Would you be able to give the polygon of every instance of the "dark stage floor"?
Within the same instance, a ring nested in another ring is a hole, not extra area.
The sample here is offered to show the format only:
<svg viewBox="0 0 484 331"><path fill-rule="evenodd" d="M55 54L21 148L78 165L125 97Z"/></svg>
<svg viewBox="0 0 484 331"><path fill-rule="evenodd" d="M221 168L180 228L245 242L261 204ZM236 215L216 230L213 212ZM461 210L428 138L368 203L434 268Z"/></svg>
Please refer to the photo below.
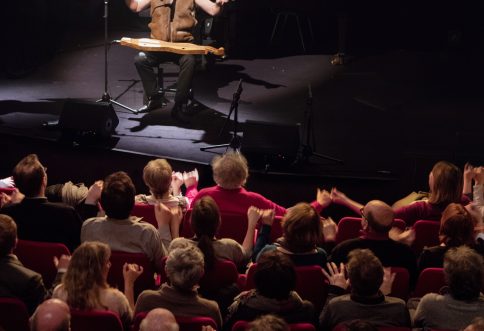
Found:
<svg viewBox="0 0 484 331"><path fill-rule="evenodd" d="M227 142L230 138L229 129L219 138L218 133L224 125L238 81L242 79L243 89L238 108L243 147L259 153L256 141L268 140L273 151L286 150L298 144L291 136L291 127L305 122L309 86L313 98L310 142L314 151L343 160L342 164L312 156L304 165L282 169L278 158L274 157L256 167L269 165L268 171L281 171L321 177L360 178L391 181L396 195L411 189L427 189L420 186L433 162L440 159L450 160L461 166L467 160L483 165L482 133L484 101L482 90L483 58L481 52L441 51L389 50L356 59L344 66L330 66L330 55L318 54L268 58L240 59L229 58L197 73L194 85L195 99L203 105L187 126L176 122L170 116L171 102L164 108L145 114L134 114L122 108L114 107L120 122L108 147L118 151L156 156L193 163L208 164L214 155L225 150L200 151L200 147ZM104 51L101 38L93 37L70 49L66 49L29 76L15 80L2 78L0 82L0 133L56 142L61 131L43 128L43 122L57 120L66 99L96 100L104 93ZM133 62L135 50L113 44L109 51L109 94L118 101L135 109L142 105L143 93ZM111 33L111 39L127 36L136 37L144 34L123 31ZM176 81L176 66L167 69L166 85ZM248 126L247 121L259 121L269 124Z"/></svg>

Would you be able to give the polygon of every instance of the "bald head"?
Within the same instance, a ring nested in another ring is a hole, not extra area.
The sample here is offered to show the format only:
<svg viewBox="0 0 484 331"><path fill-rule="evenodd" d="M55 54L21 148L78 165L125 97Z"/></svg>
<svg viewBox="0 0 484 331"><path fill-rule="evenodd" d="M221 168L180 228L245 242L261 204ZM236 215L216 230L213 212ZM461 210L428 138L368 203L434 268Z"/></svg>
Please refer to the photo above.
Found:
<svg viewBox="0 0 484 331"><path fill-rule="evenodd" d="M58 299L49 299L40 304L37 308L32 317L32 331L70 331L70 311L68 306L65 302Z"/></svg>
<svg viewBox="0 0 484 331"><path fill-rule="evenodd" d="M392 209L389 205L382 201L378 200L373 200L368 202L363 209L363 214L368 222L370 229L375 232L382 233L387 233L391 229L394 217L394 213Z"/></svg>
<svg viewBox="0 0 484 331"><path fill-rule="evenodd" d="M149 312L143 320L140 326L140 331L178 331L179 327L177 323L173 314L169 310L162 308L155 308Z"/></svg>

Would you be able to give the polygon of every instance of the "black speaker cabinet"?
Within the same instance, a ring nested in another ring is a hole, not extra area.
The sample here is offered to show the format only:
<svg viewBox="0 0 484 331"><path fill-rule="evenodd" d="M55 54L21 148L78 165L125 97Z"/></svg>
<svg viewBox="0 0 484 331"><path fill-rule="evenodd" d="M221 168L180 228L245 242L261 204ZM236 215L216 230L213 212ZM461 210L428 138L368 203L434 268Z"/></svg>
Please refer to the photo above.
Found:
<svg viewBox="0 0 484 331"><path fill-rule="evenodd" d="M300 125L286 125L254 121L247 121L243 126L243 137L241 151L248 159L251 167L284 166L289 165L296 160L300 145Z"/></svg>
<svg viewBox="0 0 484 331"><path fill-rule="evenodd" d="M72 100L68 100L64 105L62 112L59 119L59 127L64 132L79 134L94 134L103 137L108 137L112 134L119 123L119 120L113 108L112 104L105 102L95 102Z"/></svg>

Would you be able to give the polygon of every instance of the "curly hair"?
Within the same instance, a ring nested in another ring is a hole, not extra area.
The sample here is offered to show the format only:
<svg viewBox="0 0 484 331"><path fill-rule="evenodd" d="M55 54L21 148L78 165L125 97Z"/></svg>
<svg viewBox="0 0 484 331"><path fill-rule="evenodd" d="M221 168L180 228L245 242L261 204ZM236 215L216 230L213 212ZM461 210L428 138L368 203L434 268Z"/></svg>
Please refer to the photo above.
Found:
<svg viewBox="0 0 484 331"><path fill-rule="evenodd" d="M247 159L241 154L237 152L228 152L221 156L217 156L213 159L211 164L213 173L213 178L216 183L223 188L228 189L235 189L241 187L246 183L249 173Z"/></svg>
<svg viewBox="0 0 484 331"><path fill-rule="evenodd" d="M433 183L430 188L431 192L428 202L437 205L446 206L452 202L457 203L461 202L463 185L462 172L456 165L446 161L439 161L434 166L431 172L433 179Z"/></svg>
<svg viewBox="0 0 484 331"><path fill-rule="evenodd" d="M181 291L186 292L192 291L195 285L197 285L204 273L204 259L203 254L198 247L191 245L184 247L178 247L171 250L167 257L165 270L168 278L172 286Z"/></svg>
<svg viewBox="0 0 484 331"><path fill-rule="evenodd" d="M463 245L474 246L474 233L475 221L468 211L460 204L454 203L450 203L442 214L440 225L439 236L440 242L449 247L457 247Z"/></svg>
<svg viewBox="0 0 484 331"><path fill-rule="evenodd" d="M164 159L157 159L149 161L143 170L143 180L155 198L160 199L169 191L172 179L172 168L168 161Z"/></svg>
<svg viewBox="0 0 484 331"><path fill-rule="evenodd" d="M71 308L86 310L102 307L100 299L100 290L105 289L109 287L106 280L107 274L106 269L111 253L110 247L104 243L98 242L83 242L73 253L68 268L62 279L62 283L67 294L67 299L66 301Z"/></svg>
<svg viewBox="0 0 484 331"><path fill-rule="evenodd" d="M472 249L466 246L462 246L455 248L450 248L446 253L444 257L444 274L449 287L450 295L457 300L473 300L477 299L484 284L484 260L482 256Z"/></svg>
<svg viewBox="0 0 484 331"><path fill-rule="evenodd" d="M287 249L295 253L304 253L316 248L323 241L322 223L316 210L309 203L299 203L288 209L281 222L283 231L283 239L280 243Z"/></svg>

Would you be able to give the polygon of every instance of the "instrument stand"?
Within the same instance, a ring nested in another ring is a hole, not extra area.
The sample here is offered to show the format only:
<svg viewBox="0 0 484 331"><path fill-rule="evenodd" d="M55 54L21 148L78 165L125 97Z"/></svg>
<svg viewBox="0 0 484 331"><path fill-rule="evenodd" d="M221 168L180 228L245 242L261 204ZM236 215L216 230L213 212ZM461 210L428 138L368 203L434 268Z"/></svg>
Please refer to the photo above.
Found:
<svg viewBox="0 0 484 331"><path fill-rule="evenodd" d="M139 113L137 110L122 104L111 97L108 91L108 10L109 0L104 0L104 17L103 15L104 21L104 59L105 63L104 70L105 68L104 85L104 92L101 98L95 102L104 102L113 104L123 108L135 114Z"/></svg>
<svg viewBox="0 0 484 331"><path fill-rule="evenodd" d="M217 145L206 147L201 147L200 150L203 151L209 150L217 148L226 147L228 151L229 147L235 152L239 152L241 147L241 139L238 135L238 104L241 94L243 90L242 85L242 79L240 79L235 93L233 94L233 98L231 104L229 113L223 126L219 134L219 136L221 135L229 121L233 112L234 114L234 128L231 139L229 143Z"/></svg>
<svg viewBox="0 0 484 331"><path fill-rule="evenodd" d="M311 85L309 83L308 88L308 95L306 103L306 109L304 114L305 130L305 141L301 145L296 159L293 164L296 165L300 165L307 162L309 158L313 156L341 164L343 163L343 160L327 155L314 152L313 148L311 145L311 141L313 137L312 126L313 100Z"/></svg>

